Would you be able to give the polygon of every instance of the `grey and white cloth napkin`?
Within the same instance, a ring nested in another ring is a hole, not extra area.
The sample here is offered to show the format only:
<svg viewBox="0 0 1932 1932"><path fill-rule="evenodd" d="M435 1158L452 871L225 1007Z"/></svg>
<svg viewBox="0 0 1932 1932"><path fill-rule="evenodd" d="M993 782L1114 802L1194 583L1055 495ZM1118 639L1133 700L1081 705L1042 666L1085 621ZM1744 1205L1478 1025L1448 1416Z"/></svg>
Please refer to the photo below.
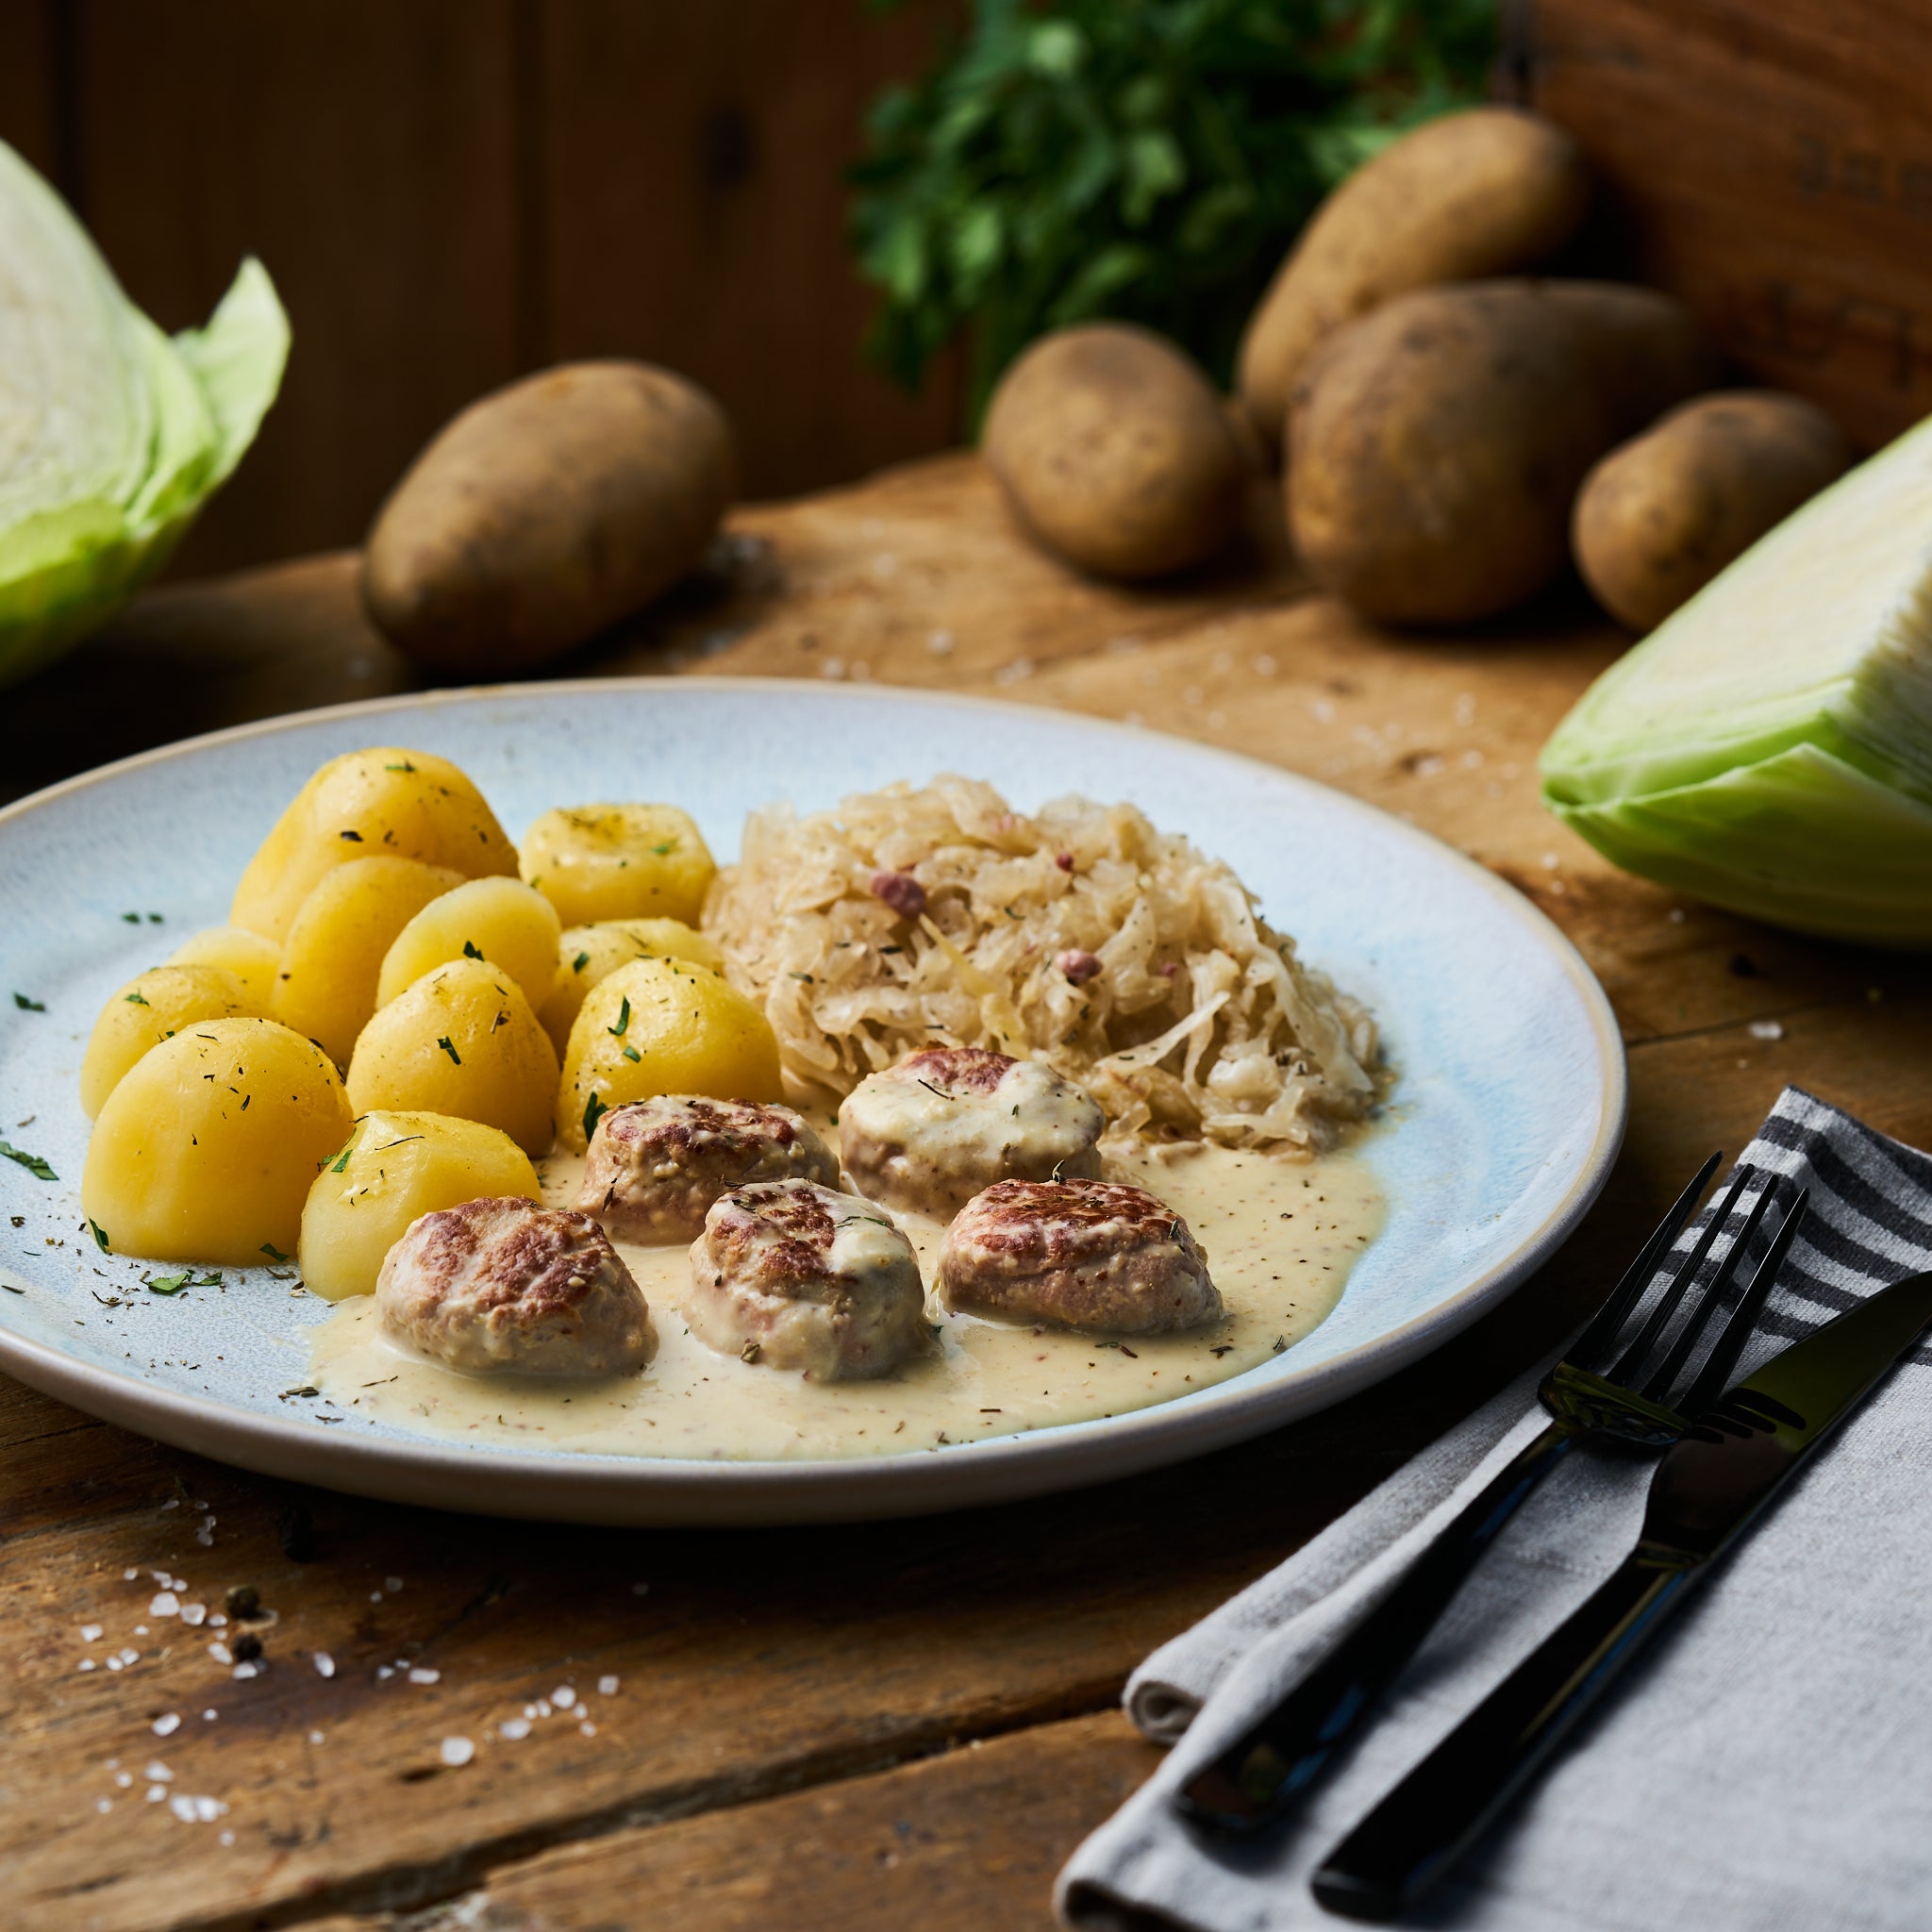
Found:
<svg viewBox="0 0 1932 1932"><path fill-rule="evenodd" d="M1824 1932L1932 1927L1932 1346L1922 1344L1796 1479L1495 1833L1412 1923L1491 1932ZM1314 1903L1307 1879L1321 1856L1619 1562L1636 1537L1653 1463L1584 1453L1571 1456L1505 1532L1362 1739L1279 1839L1257 1850L1212 1848L1174 1815L1168 1794L1235 1739L1373 1607L1440 1526L1546 1423L1533 1397L1540 1369L1514 1383L1275 1570L1144 1662L1126 1688L1127 1710L1146 1736L1175 1747L1147 1785L1080 1847L1061 1875L1056 1901L1067 1924L1102 1932L1266 1932L1342 1924ZM1810 1188L1810 1209L1743 1370L1882 1285L1932 1266L1932 1160L1796 1089L1786 1090L1741 1159Z"/></svg>

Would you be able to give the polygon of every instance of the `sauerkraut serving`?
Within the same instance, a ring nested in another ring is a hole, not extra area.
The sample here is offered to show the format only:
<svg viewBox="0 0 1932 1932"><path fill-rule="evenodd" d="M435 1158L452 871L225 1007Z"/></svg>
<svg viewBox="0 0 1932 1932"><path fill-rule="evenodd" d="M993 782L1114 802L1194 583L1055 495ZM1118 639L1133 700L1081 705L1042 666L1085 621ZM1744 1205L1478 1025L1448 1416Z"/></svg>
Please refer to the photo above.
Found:
<svg viewBox="0 0 1932 1932"><path fill-rule="evenodd" d="M838 1102L866 1076L931 1043L981 1046L1043 1060L1093 1095L1108 1116L1108 1140L1203 1140L1230 1147L1318 1153L1369 1111L1378 1093L1376 1024L1365 1007L1297 959L1292 940L1270 927L1234 871L1129 807L1068 796L1024 815L985 782L943 774L923 789L901 783L804 816L783 804L754 811L745 824L740 862L717 874L702 923L724 952L729 979L761 1007L776 1036L788 1086L800 1102Z"/></svg>

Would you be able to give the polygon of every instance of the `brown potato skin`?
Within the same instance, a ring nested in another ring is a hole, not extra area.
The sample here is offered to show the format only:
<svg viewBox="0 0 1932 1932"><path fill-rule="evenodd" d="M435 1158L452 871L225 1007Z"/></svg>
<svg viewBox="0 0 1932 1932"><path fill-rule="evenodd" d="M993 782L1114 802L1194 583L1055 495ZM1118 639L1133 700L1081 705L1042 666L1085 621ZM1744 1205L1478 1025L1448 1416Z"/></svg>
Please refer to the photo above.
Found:
<svg viewBox="0 0 1932 1932"><path fill-rule="evenodd" d="M1590 171L1581 151L1566 132L1530 112L1487 106L1433 120L1395 142L1346 178L1324 202L1283 263L1251 319L1240 348L1236 387L1256 428L1271 451L1280 446L1293 388L1308 358L1331 332L1392 297L1424 287L1519 273L1546 260L1577 228L1591 201Z"/></svg>
<svg viewBox="0 0 1932 1932"><path fill-rule="evenodd" d="M658 595L698 563L733 495L734 456L730 425L709 395L674 373L637 362L612 360L564 364L501 388L461 411L425 447L377 513L365 550L361 594L370 617L408 656L435 670L484 676L525 670L573 647Z"/></svg>
<svg viewBox="0 0 1932 1932"><path fill-rule="evenodd" d="M1604 456L1587 476L1573 511L1573 543L1577 566L1598 601L1620 623L1638 633L1651 630L1763 535L1848 469L1854 453L1832 419L1809 401L1772 391L1738 391L1700 397L1672 411L1645 432Z"/></svg>
<svg viewBox="0 0 1932 1932"><path fill-rule="evenodd" d="M1367 615L1392 624L1447 626L1495 615L1541 591L1567 567L1571 507L1586 472L1606 451L1716 377L1716 359L1682 304L1655 291L1607 283L1499 280L1420 291L1393 300L1335 334L1306 369L1291 414L1286 501L1296 554L1317 582Z"/></svg>
<svg viewBox="0 0 1932 1932"><path fill-rule="evenodd" d="M983 452L1014 518L1034 541L1064 560L1099 575L1128 580L1158 576L1203 561L1224 546L1240 525L1252 465L1206 376L1179 349L1151 331L1126 325L1100 324L1067 328L1038 341L1009 367L992 396L982 441Z"/></svg>

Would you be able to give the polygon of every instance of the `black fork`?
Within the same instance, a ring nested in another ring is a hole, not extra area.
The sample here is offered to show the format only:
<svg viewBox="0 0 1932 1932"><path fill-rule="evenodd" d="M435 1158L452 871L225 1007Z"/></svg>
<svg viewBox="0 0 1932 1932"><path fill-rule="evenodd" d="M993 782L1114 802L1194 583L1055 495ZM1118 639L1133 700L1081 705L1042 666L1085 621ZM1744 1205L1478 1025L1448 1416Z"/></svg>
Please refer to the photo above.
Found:
<svg viewBox="0 0 1932 1932"><path fill-rule="evenodd" d="M1740 1167L1692 1250L1655 1299L1622 1352L1615 1347L1723 1158L1715 1153L1688 1186L1566 1356L1542 1380L1538 1396L1553 1420L1448 1525L1370 1615L1309 1675L1292 1688L1236 1742L1174 1792L1174 1803L1182 1816L1217 1838L1250 1838L1281 1821L1318 1778L1422 1643L1472 1570L1522 1504L1578 1441L1614 1441L1643 1452L1662 1453L1726 1387L1807 1208L1807 1192L1800 1191L1694 1375L1686 1374L1780 1187L1777 1179ZM1715 1245L1754 1179L1762 1181L1744 1221L1707 1282L1698 1283Z"/></svg>

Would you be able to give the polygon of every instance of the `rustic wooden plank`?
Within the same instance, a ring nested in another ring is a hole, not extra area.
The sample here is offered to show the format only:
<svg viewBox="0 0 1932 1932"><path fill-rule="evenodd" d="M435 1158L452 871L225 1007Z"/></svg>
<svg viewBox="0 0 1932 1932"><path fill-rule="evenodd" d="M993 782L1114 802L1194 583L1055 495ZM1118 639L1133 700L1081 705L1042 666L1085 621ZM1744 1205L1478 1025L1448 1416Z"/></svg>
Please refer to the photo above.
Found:
<svg viewBox="0 0 1932 1932"><path fill-rule="evenodd" d="M13 0L0 14L0 137L41 173L71 193L72 184L62 183L60 40L57 0Z"/></svg>
<svg viewBox="0 0 1932 1932"><path fill-rule="evenodd" d="M1682 293L1748 372L1824 403L1867 446L1875 446L1922 416L1932 397L1932 13L1907 0L1535 0L1534 103L1577 134L1617 201L1641 277Z"/></svg>
<svg viewBox="0 0 1932 1932"><path fill-rule="evenodd" d="M510 0L191 0L158 8L75 0L88 220L131 295L170 329L202 321L246 253L259 254L276 279L292 318L294 341L285 390L246 464L181 550L177 575L358 541L380 498L424 441L457 408L515 372L517 250Z"/></svg>
<svg viewBox="0 0 1932 1932"><path fill-rule="evenodd" d="M943 358L919 397L908 396L859 358L874 298L851 267L843 168L859 154L862 111L881 86L925 64L938 23L963 10L947 3L908 7L888 20L845 0L713 0L699 8L670 0L554 0L541 12L544 265L550 357L628 354L669 364L714 391L739 429L744 491L764 497L821 485L957 441L960 394L958 358Z"/></svg>
<svg viewBox="0 0 1932 1932"><path fill-rule="evenodd" d="M656 1932L768 1932L771 1927L841 1926L844 1932L896 1932L912 1924L932 1932L997 1926L1005 1932L1050 1928L1052 1880L1079 1838L1143 1781L1159 1758L1118 1712L1081 1718L961 1748L884 1774L571 1847L505 1870L458 1906L484 1925L561 1932L608 1932L646 1901ZM367 1932L367 1919L341 1924Z"/></svg>

